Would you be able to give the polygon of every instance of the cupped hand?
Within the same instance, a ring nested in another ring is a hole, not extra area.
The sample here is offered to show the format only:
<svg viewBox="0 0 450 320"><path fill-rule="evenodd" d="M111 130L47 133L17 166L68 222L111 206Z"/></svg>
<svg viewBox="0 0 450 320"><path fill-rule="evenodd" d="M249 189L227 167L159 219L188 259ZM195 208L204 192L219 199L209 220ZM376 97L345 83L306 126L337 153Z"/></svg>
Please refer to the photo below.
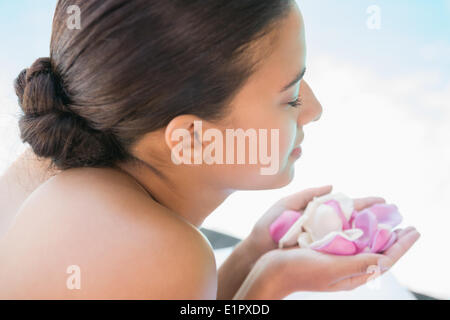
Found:
<svg viewBox="0 0 450 320"><path fill-rule="evenodd" d="M266 277L267 281L271 281L273 296L281 298L297 291L331 291L352 290L383 274L393 266L412 246L420 238L420 234L413 226L408 228L395 230L398 238L390 248L381 253L362 253L351 256L342 256L323 253L310 249L295 247L272 250L261 257L259 263L263 265L265 270L271 270Z"/></svg>
<svg viewBox="0 0 450 320"><path fill-rule="evenodd" d="M253 245L254 249L262 254L278 248L278 244L272 239L269 230L270 225L286 210L303 211L309 202L313 200L314 197L319 197L328 194L332 191L332 185L308 189L292 194L281 199L268 209L266 213L262 215L253 228L248 239ZM378 197L367 197L363 198L354 199L354 206L355 210L360 211L375 204L381 203L385 203L385 199Z"/></svg>

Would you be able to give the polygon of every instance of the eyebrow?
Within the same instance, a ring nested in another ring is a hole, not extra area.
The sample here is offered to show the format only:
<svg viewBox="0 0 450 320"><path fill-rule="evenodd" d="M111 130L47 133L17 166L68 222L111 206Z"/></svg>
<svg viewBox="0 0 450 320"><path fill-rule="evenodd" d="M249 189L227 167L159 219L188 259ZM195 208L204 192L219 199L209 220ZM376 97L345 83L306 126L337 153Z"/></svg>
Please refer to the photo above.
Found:
<svg viewBox="0 0 450 320"><path fill-rule="evenodd" d="M306 71L306 66L296 77L296 78L283 88L280 92L284 92L285 91L294 85L301 80L304 76Z"/></svg>

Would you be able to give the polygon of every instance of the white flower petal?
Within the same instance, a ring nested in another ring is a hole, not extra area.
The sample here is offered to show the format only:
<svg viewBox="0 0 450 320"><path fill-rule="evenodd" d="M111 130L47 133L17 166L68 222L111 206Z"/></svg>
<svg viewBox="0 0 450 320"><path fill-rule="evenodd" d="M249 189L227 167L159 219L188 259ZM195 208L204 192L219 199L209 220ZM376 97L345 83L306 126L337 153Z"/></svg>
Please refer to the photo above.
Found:
<svg viewBox="0 0 450 320"><path fill-rule="evenodd" d="M302 232L299 236L297 240L298 244L300 247L301 248L308 248L311 243L313 242L309 233L305 232Z"/></svg>
<svg viewBox="0 0 450 320"><path fill-rule="evenodd" d="M328 234L325 237L310 244L310 246L318 247L328 242L333 238L338 235L339 235L346 239L350 241L354 241L356 240L363 235L363 231L360 229L357 228L353 229L348 229L344 231L335 231Z"/></svg>
<svg viewBox="0 0 450 320"><path fill-rule="evenodd" d="M290 228L279 241L279 248L296 245L298 241L299 236L304 232L308 233L312 241L322 240L321 239L331 233L342 230L342 220L332 207L324 204L326 202L330 200L336 200L339 204L347 220L349 220L354 209L353 200L341 193L337 193L333 194L329 194L314 198L313 200L309 202L301 216Z"/></svg>
<svg viewBox="0 0 450 320"><path fill-rule="evenodd" d="M317 207L317 208L313 215L304 223L304 227L305 231L310 233L311 237L314 241L321 239L329 233L335 231L341 231L343 227L342 220L334 209L334 208L328 205L322 204Z"/></svg>
<svg viewBox="0 0 450 320"><path fill-rule="evenodd" d="M308 217L303 214L289 229L283 236L279 241L279 248L282 248L288 246L292 246L296 244L297 243L297 239L300 234L303 230L302 227L307 218Z"/></svg>

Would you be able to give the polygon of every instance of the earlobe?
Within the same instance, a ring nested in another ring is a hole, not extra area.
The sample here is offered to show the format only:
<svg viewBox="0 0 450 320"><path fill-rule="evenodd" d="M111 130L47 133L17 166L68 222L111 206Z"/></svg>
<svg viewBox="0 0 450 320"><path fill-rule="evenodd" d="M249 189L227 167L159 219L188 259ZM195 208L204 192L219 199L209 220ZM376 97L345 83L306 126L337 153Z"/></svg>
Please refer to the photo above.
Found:
<svg viewBox="0 0 450 320"><path fill-rule="evenodd" d="M194 121L194 117L190 115L183 115L176 117L170 121L165 130L165 141L170 150L171 149L180 142L180 137L186 137L187 135L191 135L191 133Z"/></svg>
<svg viewBox="0 0 450 320"><path fill-rule="evenodd" d="M172 160L176 163L191 163L191 155L201 154L203 146L202 139L203 135L202 131L203 121L192 115L183 115L175 118L169 123L165 130L165 142L171 152Z"/></svg>

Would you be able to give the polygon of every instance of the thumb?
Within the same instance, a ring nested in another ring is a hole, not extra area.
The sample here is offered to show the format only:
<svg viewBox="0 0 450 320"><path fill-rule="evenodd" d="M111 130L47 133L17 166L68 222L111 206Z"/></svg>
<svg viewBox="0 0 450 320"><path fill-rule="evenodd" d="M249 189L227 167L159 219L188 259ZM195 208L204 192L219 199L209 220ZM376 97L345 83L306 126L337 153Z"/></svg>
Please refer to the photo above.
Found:
<svg viewBox="0 0 450 320"><path fill-rule="evenodd" d="M317 197L328 194L332 191L332 185L329 185L320 187L307 189L290 195L284 198L283 200L286 207L292 210L300 210L306 207L308 202L312 201L314 197Z"/></svg>

